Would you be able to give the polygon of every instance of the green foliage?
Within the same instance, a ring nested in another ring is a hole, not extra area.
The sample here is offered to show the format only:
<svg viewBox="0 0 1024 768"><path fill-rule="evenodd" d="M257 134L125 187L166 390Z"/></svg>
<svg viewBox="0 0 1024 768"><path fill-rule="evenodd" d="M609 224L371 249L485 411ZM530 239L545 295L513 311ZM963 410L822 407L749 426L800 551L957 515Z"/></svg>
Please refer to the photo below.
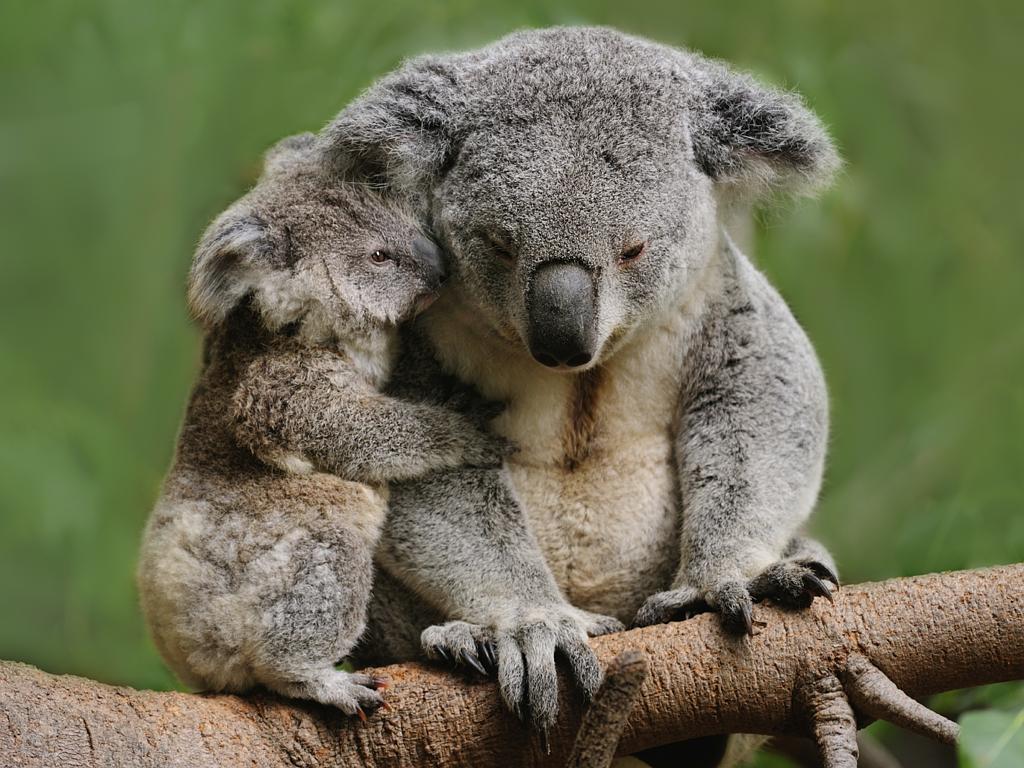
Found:
<svg viewBox="0 0 1024 768"><path fill-rule="evenodd" d="M1024 763L1024 707L1016 712L993 710L968 713L961 720L962 733L958 749L961 768L1020 768Z"/></svg>
<svg viewBox="0 0 1024 768"><path fill-rule="evenodd" d="M761 218L757 246L760 262L790 300L822 355L834 397L832 456L816 529L837 552L846 579L857 580L1021 560L1024 553L1024 324L1020 319L1024 275L1018 82L1023 4L983 2L830 3L811 0L655 3L594 0L492 4L472 0L372 2L236 0L141 2L134 0L38 1L0 4L0 584L0 657L26 660L52 670L153 687L173 685L145 635L136 605L133 572L138 538L173 447L175 431L198 359L198 337L186 319L182 288L193 244L206 222L252 182L262 150L283 135L319 127L363 86L413 52L478 45L519 26L580 22L611 24L668 42L693 46L801 90L832 127L849 164L842 180L821 204L795 203Z"/></svg>

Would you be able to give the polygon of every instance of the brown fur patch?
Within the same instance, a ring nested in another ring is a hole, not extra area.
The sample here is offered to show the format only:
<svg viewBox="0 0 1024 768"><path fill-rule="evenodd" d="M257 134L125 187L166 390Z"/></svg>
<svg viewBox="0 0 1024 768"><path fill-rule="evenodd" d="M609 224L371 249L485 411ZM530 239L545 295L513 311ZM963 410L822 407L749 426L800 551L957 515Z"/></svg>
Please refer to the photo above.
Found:
<svg viewBox="0 0 1024 768"><path fill-rule="evenodd" d="M604 368L595 367L576 376L571 396L568 418L563 436L564 455L561 466L568 472L575 471L590 455L592 441L597 431L597 405L600 389L604 381Z"/></svg>

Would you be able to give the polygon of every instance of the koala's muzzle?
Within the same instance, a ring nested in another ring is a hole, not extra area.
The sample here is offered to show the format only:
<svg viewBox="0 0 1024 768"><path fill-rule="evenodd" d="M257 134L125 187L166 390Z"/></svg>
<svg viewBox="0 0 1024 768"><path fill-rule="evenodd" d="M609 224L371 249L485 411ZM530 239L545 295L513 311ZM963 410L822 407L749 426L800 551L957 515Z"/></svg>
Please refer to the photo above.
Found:
<svg viewBox="0 0 1024 768"><path fill-rule="evenodd" d="M578 264L557 262L543 265L535 272L526 299L530 351L537 361L548 367L580 367L590 362L596 351L596 310L594 281L590 271Z"/></svg>
<svg viewBox="0 0 1024 768"><path fill-rule="evenodd" d="M449 276L443 255L439 247L428 238L420 236L415 238L411 248L413 258L421 267L426 282L434 289L439 288Z"/></svg>

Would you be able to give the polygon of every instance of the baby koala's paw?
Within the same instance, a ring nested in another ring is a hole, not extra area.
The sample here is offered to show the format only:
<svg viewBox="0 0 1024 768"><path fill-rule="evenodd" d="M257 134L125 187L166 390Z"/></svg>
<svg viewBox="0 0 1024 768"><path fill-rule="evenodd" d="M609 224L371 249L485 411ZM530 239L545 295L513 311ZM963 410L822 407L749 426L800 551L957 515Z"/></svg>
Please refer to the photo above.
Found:
<svg viewBox="0 0 1024 768"><path fill-rule="evenodd" d="M482 468L494 468L502 466L505 459L516 452L517 448L513 442L501 436L478 431L468 440L464 453L464 460L467 466Z"/></svg>
<svg viewBox="0 0 1024 768"><path fill-rule="evenodd" d="M444 401L444 407L464 415L484 430L488 429L491 421L505 411L507 407L507 403L500 401L487 400L472 388L464 385L459 387Z"/></svg>
<svg viewBox="0 0 1024 768"><path fill-rule="evenodd" d="M832 593L839 588L839 578L829 566L815 560L784 560L773 564L752 580L749 585L749 591L755 601L768 600L789 608L802 609L810 606L814 598L820 596L832 601Z"/></svg>
<svg viewBox="0 0 1024 768"><path fill-rule="evenodd" d="M280 688L280 692L289 697L316 701L323 704L335 707L349 715L356 715L365 721L367 713L385 705L381 692L387 685L387 679L359 673L352 673L333 669L309 680L290 683Z"/></svg>

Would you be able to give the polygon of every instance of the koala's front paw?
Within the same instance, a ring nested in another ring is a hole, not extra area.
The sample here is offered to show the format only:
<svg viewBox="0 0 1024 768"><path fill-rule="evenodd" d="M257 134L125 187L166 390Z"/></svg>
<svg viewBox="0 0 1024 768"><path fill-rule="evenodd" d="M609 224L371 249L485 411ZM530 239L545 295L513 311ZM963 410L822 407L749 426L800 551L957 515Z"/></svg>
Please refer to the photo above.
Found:
<svg viewBox="0 0 1024 768"><path fill-rule="evenodd" d="M817 595L833 601L832 592L839 587L839 579L835 572L825 564L812 560L784 560L771 565L749 583L749 591L755 600L767 599L789 608L803 609L809 607Z"/></svg>
<svg viewBox="0 0 1024 768"><path fill-rule="evenodd" d="M713 611L719 612L723 628L734 634L752 634L754 625L752 610L753 601L745 585L739 582L726 582L713 589L703 593L689 586L657 593L648 598L638 611L633 626L648 626L654 624L686 620L702 613Z"/></svg>
<svg viewBox="0 0 1024 768"><path fill-rule="evenodd" d="M832 600L833 589L839 587L838 576L827 566L814 560L782 560L770 566L749 582L725 581L706 591L702 592L688 586L655 594L646 600L634 618L634 627L688 619L701 613L712 611L719 612L723 628L734 634L751 634L758 623L753 618L753 603L767 599L789 608L808 608L816 595Z"/></svg>
<svg viewBox="0 0 1024 768"><path fill-rule="evenodd" d="M625 625L619 620L613 617L581 610L577 609L583 627L589 637L595 637L618 632L625 630Z"/></svg>
<svg viewBox="0 0 1024 768"><path fill-rule="evenodd" d="M482 675L488 675L497 670L496 647L493 632L486 627L462 621L451 621L444 624L429 627L421 633L421 646L428 659L435 661L441 661L470 668Z"/></svg>
<svg viewBox="0 0 1024 768"><path fill-rule="evenodd" d="M633 627L641 627L690 619L698 614L705 613L711 610L709 606L698 591L690 587L682 587L657 593L647 598L638 611L632 623Z"/></svg>
<svg viewBox="0 0 1024 768"><path fill-rule="evenodd" d="M622 624L613 618L585 612L566 605L540 609L534 608L513 612L496 624L488 627L456 621L429 628L422 633L421 642L428 657L471 668L482 674L497 673L500 692L505 705L523 720L528 720L544 734L554 724L558 711L558 681L555 658L556 654L567 662L578 685L588 699L595 693L603 677L596 656L587 643L587 636L622 630Z"/></svg>

